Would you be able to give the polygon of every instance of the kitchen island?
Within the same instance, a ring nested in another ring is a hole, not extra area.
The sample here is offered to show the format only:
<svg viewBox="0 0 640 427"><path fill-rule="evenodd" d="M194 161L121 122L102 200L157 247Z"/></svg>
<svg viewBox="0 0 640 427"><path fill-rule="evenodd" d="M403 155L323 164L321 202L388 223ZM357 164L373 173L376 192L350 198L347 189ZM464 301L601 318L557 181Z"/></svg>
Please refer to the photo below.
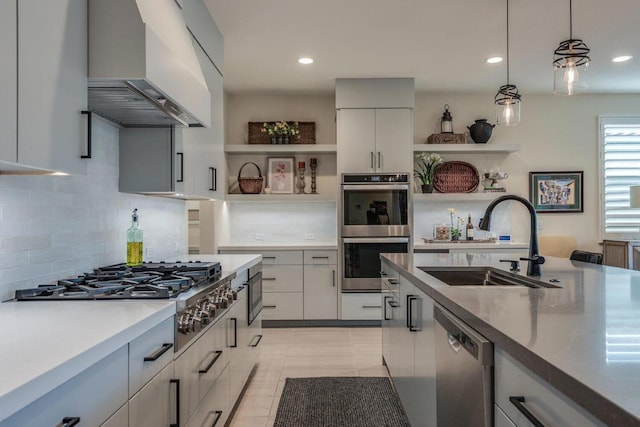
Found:
<svg viewBox="0 0 640 427"><path fill-rule="evenodd" d="M514 258L512 254L487 253L451 254L383 254L383 261L392 271L399 273L400 282L407 281L461 320L494 343L498 358L498 348L557 390L598 419L592 425L598 425L599 420L609 425L640 426L640 401L636 398L640 386L640 351L638 347L640 332L640 273L633 271L548 257L539 280L559 287L555 288L531 288L519 286L450 286L423 271L418 267L452 267L456 269L472 266L489 266L503 270L509 270L509 263L500 263L501 259ZM496 388L499 382L498 377L499 367L496 365ZM524 275L526 264L518 275ZM421 361L416 359L416 370Z"/></svg>
<svg viewBox="0 0 640 427"><path fill-rule="evenodd" d="M169 333L169 337L160 337L162 342L173 341L174 317L176 313L176 304L173 299L160 300L63 301L10 301L0 304L0 320L3 326L0 330L3 346L0 357L0 423L21 409L61 387L67 386L75 378L91 370L96 364L105 362L105 369L119 364L124 366L125 373L114 370L114 375L100 388L113 391L118 397L106 396L103 406L107 407L113 400L116 410L122 403L117 399L128 399L136 390L131 382L133 366L127 367L127 353L132 353L131 344L139 342L154 329L161 328ZM245 270L261 262L258 255L211 255L185 257L186 260L209 262L216 261L221 262L223 279ZM174 358L172 349L155 355L154 359L163 358L170 362ZM114 412L107 409L97 408L100 423ZM98 397L88 398L93 403ZM40 425L35 420L33 425Z"/></svg>

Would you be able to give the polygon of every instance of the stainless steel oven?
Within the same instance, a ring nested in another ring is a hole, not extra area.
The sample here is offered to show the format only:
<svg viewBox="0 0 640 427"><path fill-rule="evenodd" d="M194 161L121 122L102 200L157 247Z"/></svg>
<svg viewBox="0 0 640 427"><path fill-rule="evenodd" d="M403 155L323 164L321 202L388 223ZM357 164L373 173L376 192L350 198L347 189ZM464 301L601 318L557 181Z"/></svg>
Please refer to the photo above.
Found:
<svg viewBox="0 0 640 427"><path fill-rule="evenodd" d="M262 292L262 264L260 263L249 269L248 294L248 323L250 326L261 311L263 307Z"/></svg>
<svg viewBox="0 0 640 427"><path fill-rule="evenodd" d="M409 250L409 237L396 237L394 238L341 238L343 258L342 261L343 265L342 292L381 292L381 266L380 253L407 253Z"/></svg>
<svg viewBox="0 0 640 427"><path fill-rule="evenodd" d="M341 237L355 237L410 236L411 212L411 186L408 174L343 174L341 186L341 216Z"/></svg>

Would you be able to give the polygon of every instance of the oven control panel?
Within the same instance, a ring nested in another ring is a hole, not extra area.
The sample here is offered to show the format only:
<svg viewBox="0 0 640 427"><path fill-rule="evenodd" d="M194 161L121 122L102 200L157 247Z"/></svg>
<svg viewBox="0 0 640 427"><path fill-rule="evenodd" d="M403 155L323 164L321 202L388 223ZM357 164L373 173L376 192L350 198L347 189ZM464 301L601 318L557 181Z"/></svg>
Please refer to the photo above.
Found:
<svg viewBox="0 0 640 427"><path fill-rule="evenodd" d="M409 183L409 174L392 174L388 173L386 174L343 174L342 179L342 184L373 184L396 183Z"/></svg>

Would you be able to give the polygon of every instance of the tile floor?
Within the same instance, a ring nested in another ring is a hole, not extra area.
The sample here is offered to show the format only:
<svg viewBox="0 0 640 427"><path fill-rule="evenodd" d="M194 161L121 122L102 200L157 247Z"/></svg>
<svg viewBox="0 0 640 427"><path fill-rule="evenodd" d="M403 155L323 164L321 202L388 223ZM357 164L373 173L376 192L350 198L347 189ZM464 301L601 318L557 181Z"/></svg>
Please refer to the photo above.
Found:
<svg viewBox="0 0 640 427"><path fill-rule="evenodd" d="M346 376L387 376L386 368L382 367L381 344L381 328L330 328L264 328L261 353L259 365L231 422L231 427L271 427L274 422L280 397L287 377Z"/></svg>

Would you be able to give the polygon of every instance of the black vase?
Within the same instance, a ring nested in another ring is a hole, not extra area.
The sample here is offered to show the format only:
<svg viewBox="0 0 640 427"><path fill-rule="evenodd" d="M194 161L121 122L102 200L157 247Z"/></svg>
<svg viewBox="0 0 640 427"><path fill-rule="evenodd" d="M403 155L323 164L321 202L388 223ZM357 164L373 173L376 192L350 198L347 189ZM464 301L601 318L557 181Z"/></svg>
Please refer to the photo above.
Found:
<svg viewBox="0 0 640 427"><path fill-rule="evenodd" d="M477 119L473 125L467 127L469 130L471 138L475 143L487 143L490 138L492 134L492 129L496 126L487 122L487 119Z"/></svg>

